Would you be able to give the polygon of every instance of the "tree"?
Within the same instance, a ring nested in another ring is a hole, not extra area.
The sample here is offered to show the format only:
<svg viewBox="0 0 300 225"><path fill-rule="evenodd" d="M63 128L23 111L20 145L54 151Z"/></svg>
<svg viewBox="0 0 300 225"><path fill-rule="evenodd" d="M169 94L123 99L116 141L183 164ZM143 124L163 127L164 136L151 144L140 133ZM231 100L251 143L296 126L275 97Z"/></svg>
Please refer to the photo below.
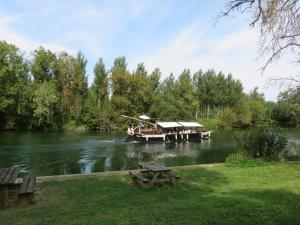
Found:
<svg viewBox="0 0 300 225"><path fill-rule="evenodd" d="M149 110L150 105L152 104L153 96L152 87L153 89L152 82L145 68L143 63L139 63L136 70L129 77L129 81L128 100L130 101L129 114L134 115L138 115L143 113L147 113Z"/></svg>
<svg viewBox="0 0 300 225"><path fill-rule="evenodd" d="M56 128L60 127L60 120L56 120L55 118L57 110L58 102L58 94L56 90L56 85L55 81L46 81L46 80L38 86L34 93L34 97L33 100L35 107L33 115L34 118L33 123L33 127L36 128Z"/></svg>
<svg viewBox="0 0 300 225"><path fill-rule="evenodd" d="M252 118L252 114L247 100L247 96L244 96L243 98L236 106L232 107L225 107L220 113L218 125L222 128L230 127L232 128L236 127L237 128L247 127L251 125Z"/></svg>
<svg viewBox="0 0 300 225"><path fill-rule="evenodd" d="M196 98L195 97L195 93L191 76L191 73L189 69L185 69L179 76L175 84L175 96L177 100L178 105L177 106L179 113L179 117L182 118L189 119L197 117L196 113L198 108L198 102Z"/></svg>
<svg viewBox="0 0 300 225"><path fill-rule="evenodd" d="M294 126L296 126L300 121L300 89L299 87L297 88L291 88L284 92L281 92L278 99L278 103L273 107L272 114L272 118L276 121L283 125Z"/></svg>
<svg viewBox="0 0 300 225"><path fill-rule="evenodd" d="M107 72L105 68L105 65L101 57L97 62L94 68L94 72L95 76L92 88L95 92L97 97L97 109L99 110L104 108L105 104L108 104L109 97L108 88L108 79Z"/></svg>
<svg viewBox="0 0 300 225"><path fill-rule="evenodd" d="M32 101L31 82L29 78L28 68L28 64L23 55L16 46L7 43L1 40L0 45L0 127L5 129L9 129L21 127L25 128L28 124L28 119L30 116L32 111L31 102Z"/></svg>
<svg viewBox="0 0 300 225"><path fill-rule="evenodd" d="M151 80L152 90L152 92L156 94L158 92L158 88L160 84L161 74L161 73L159 69L160 68L155 68L153 72L149 75L149 79Z"/></svg>
<svg viewBox="0 0 300 225"><path fill-rule="evenodd" d="M104 62L101 57L97 62L94 68L94 73L95 77L92 85L88 92L88 96L84 108L83 119L85 123L89 128L93 129L108 128L110 127L109 118L109 112L110 108L109 101L109 83L107 71L106 71Z"/></svg>
<svg viewBox="0 0 300 225"><path fill-rule="evenodd" d="M113 121L115 121L120 124L122 123L121 115L124 114L129 114L130 112L130 106L131 108L130 102L128 98L130 82L130 75L128 71L127 72L127 67L126 58L124 57L119 57L115 59L113 67L111 69L111 83L112 95L111 100L112 114L111 116Z"/></svg>
<svg viewBox="0 0 300 225"><path fill-rule="evenodd" d="M76 58L72 56L65 52L61 52L58 58L57 69L57 73L54 78L57 80L59 96L59 108L62 114L62 121L66 122L71 119L79 120L84 103L87 96L87 84L86 69L87 61L80 51L76 56Z"/></svg>
<svg viewBox="0 0 300 225"><path fill-rule="evenodd" d="M86 69L87 61L83 54L80 52L78 52L76 58L73 58L72 61L73 65L72 84L71 83L73 97L72 101L73 103L71 107L72 110L71 115L75 117L74 118L78 120L80 116L82 108L83 105L87 96L87 86L88 88L87 82Z"/></svg>
<svg viewBox="0 0 300 225"><path fill-rule="evenodd" d="M237 141L238 145L244 150L245 150L248 155L255 158L263 158L269 160L276 160L280 159L283 155L288 141L285 133L280 129L276 128L256 127L258 128L253 128L246 131L242 133L238 136Z"/></svg>
<svg viewBox="0 0 300 225"><path fill-rule="evenodd" d="M273 62L280 59L286 52L293 52L297 58L298 56L298 63L300 60L299 56L300 44L300 24L299 20L300 16L300 4L298 0L228 0L224 10L221 14L221 16L226 16L234 12L245 13L249 13L253 16L250 21L250 27L258 26L260 29L260 49L261 55L266 56L267 60L262 67L262 72ZM291 81L299 85L300 83L300 78L298 74L287 78L280 78L278 80Z"/></svg>
<svg viewBox="0 0 300 225"><path fill-rule="evenodd" d="M243 95L243 87L240 81L233 79L231 74L226 76L221 72L217 73L213 70L209 70L205 72L201 70L194 74L193 78L193 82L195 87L195 91L200 107L204 108L205 112L205 116L207 119L212 115L211 110L217 108L217 115L218 117L220 108L229 107L233 107L238 104L241 100Z"/></svg>
<svg viewBox="0 0 300 225"><path fill-rule="evenodd" d="M257 87L250 93L249 98L249 106L252 116L251 125L252 123L252 125L261 123L266 120L267 110L266 104L264 99L264 95L259 93L258 94L258 89Z"/></svg>
<svg viewBox="0 0 300 225"><path fill-rule="evenodd" d="M54 78L56 73L57 73L57 58L55 54L49 50L45 50L43 47L39 47L36 51L35 49L33 53L33 58L30 64L30 69L36 83L43 83L44 81L48 81Z"/></svg>
<svg viewBox="0 0 300 225"><path fill-rule="evenodd" d="M61 52L58 57L58 73L57 73L55 78L57 81L58 90L59 94L59 109L61 113L62 117L61 119L63 123L67 122L70 118L71 112L72 99L73 95L72 88L73 79L72 77L74 72L73 63L72 64L73 59L69 54L65 52Z"/></svg>
<svg viewBox="0 0 300 225"><path fill-rule="evenodd" d="M167 77L163 80L163 81L158 87L157 93L154 97L154 101L152 105L149 110L149 112L152 118L155 118L159 120L175 120L179 117L179 113L177 105L177 100L175 96L175 83L176 81L174 76L172 73Z"/></svg>
<svg viewBox="0 0 300 225"><path fill-rule="evenodd" d="M146 77L148 73L147 73L144 63L138 63L137 70L136 68L135 74L140 75L138 76Z"/></svg>

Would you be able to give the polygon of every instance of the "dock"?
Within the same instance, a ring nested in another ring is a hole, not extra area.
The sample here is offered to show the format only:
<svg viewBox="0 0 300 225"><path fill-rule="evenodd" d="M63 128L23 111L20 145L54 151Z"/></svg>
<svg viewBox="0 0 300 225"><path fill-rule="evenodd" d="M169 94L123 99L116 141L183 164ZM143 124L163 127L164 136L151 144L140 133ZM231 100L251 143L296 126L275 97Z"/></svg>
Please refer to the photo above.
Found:
<svg viewBox="0 0 300 225"><path fill-rule="evenodd" d="M184 141L188 141L191 139L196 139L194 138L200 139L198 138L202 139L209 138L211 133L211 131L205 131L207 132L193 133L171 133L153 134L141 134L136 137L138 137L142 139L142 140L146 142L155 140L164 141L168 140L175 141L183 140Z"/></svg>
<svg viewBox="0 0 300 225"><path fill-rule="evenodd" d="M144 139L145 139L146 142L150 141L148 140L151 139L162 139L162 141L165 141L166 139L166 135L164 134L148 134L146 135L141 135L140 137Z"/></svg>

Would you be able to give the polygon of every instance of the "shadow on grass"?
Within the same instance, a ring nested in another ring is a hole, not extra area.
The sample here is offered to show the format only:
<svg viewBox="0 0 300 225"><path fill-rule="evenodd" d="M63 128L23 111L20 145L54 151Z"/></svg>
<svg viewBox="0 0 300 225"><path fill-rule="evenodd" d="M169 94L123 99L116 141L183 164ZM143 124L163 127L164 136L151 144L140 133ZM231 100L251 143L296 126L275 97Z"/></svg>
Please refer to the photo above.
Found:
<svg viewBox="0 0 300 225"><path fill-rule="evenodd" d="M196 169L187 169L175 170L175 173L179 174L182 178L182 183L194 185L199 186L205 186L213 188L214 187L227 184L228 182L227 178L221 173L216 171L210 170L203 168L198 168Z"/></svg>
<svg viewBox="0 0 300 225"><path fill-rule="evenodd" d="M205 197L205 209L199 209L198 212L200 217L205 218L206 224L259 224L299 224L300 218L299 211L300 195L284 190L263 190L265 191L249 190L244 190L235 191ZM202 215L205 210L206 214Z"/></svg>
<svg viewBox="0 0 300 225"><path fill-rule="evenodd" d="M0 211L0 217L3 224L128 224L132 225L137 224L141 225L146 224L253 224L299 224L300 218L299 210L300 202L300 195L285 190L239 189L231 185L223 174L212 170L202 169L180 170L179 174L183 177L185 182L173 186L157 187L146 190L132 185L130 176L89 177L58 182L54 181L39 184L39 190L35 198L35 204Z"/></svg>

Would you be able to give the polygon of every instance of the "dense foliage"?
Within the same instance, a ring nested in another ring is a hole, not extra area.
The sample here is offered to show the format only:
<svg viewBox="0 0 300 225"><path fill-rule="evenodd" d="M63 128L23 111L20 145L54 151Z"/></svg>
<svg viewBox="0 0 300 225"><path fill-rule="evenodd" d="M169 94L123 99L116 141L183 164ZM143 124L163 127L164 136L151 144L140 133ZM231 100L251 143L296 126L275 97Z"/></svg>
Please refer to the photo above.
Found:
<svg viewBox="0 0 300 225"><path fill-rule="evenodd" d="M65 52L54 53L41 47L32 52L30 57L25 56L16 46L0 41L0 129L60 129L64 127L84 126L91 129L124 128L128 122L121 115L137 116L145 113L155 120L195 120L204 119L208 120L215 119L219 127L242 127L266 123L272 118L281 122L289 120L288 124L297 124L299 120L299 89L291 90L281 94L278 105L270 104L264 100L264 96L255 89L249 94L244 94L241 82L233 78L231 74L226 74L212 70L204 71L200 70L193 74L188 68L176 77L173 73L168 76L162 75L158 67L151 72L147 71L143 63L139 63L134 71L129 71L125 57L116 58L112 67L107 69L101 57L94 66L94 81L88 86L86 69L87 60L80 51L75 57ZM286 103L290 107L285 107Z"/></svg>
<svg viewBox="0 0 300 225"><path fill-rule="evenodd" d="M237 141L239 146L245 151L247 155L253 158L261 158L269 160L277 160L281 158L285 152L285 150L287 143L287 138L285 134L281 129L277 128L257 127L258 128L253 128L241 133Z"/></svg>
<svg viewBox="0 0 300 225"><path fill-rule="evenodd" d="M287 91L283 92L279 95L278 104L275 105L272 111L272 118L277 121L282 125L295 126L300 123L300 87L296 88L291 88Z"/></svg>

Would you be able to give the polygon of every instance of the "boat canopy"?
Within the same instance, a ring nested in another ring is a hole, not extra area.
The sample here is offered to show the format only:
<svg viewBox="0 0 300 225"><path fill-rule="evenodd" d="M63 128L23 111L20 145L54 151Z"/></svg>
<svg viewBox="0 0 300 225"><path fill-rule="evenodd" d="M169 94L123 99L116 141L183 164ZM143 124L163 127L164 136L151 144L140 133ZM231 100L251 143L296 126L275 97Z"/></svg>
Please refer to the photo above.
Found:
<svg viewBox="0 0 300 225"><path fill-rule="evenodd" d="M204 126L196 122L177 122L180 124L184 127L202 127Z"/></svg>
<svg viewBox="0 0 300 225"><path fill-rule="evenodd" d="M185 127L191 127L189 128L196 127L202 127L204 126L196 122L156 122L157 125L163 128L168 128Z"/></svg>
<svg viewBox="0 0 300 225"><path fill-rule="evenodd" d="M157 125L163 128L171 128L182 127L182 125L176 122L156 122Z"/></svg>
<svg viewBox="0 0 300 225"><path fill-rule="evenodd" d="M148 116L143 114L144 115L139 116L139 119L146 120L150 120L150 116L149 118Z"/></svg>

